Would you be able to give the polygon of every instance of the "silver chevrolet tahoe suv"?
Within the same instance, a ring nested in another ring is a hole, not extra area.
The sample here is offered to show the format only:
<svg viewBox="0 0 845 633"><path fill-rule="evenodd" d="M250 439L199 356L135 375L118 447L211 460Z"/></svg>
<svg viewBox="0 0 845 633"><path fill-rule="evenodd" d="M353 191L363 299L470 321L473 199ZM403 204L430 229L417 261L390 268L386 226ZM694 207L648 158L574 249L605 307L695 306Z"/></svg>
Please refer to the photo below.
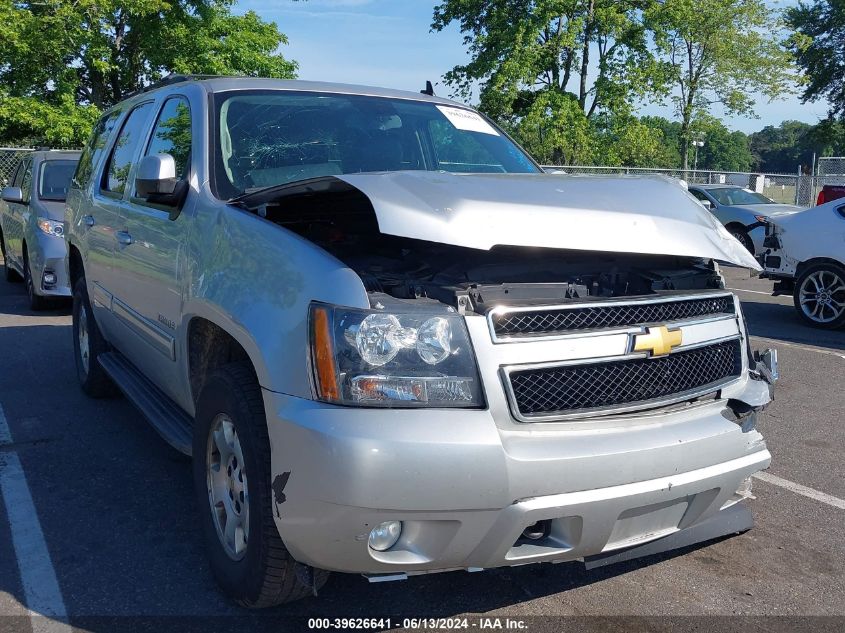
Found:
<svg viewBox="0 0 845 633"><path fill-rule="evenodd" d="M746 504L752 474L769 466L770 454L755 425L757 412L767 405L776 375L776 355L752 352L738 299L725 289L718 262L758 269L752 256L676 182L654 177L605 178L547 174L499 128L465 105L424 94L331 84L257 79L174 77L115 106L99 120L74 177L66 211L76 364L82 388L96 398L120 389L174 448L193 456L194 483L213 574L225 592L243 606L264 607L316 593L332 569L382 580L438 571L571 561L593 567L745 531L752 526Z"/></svg>

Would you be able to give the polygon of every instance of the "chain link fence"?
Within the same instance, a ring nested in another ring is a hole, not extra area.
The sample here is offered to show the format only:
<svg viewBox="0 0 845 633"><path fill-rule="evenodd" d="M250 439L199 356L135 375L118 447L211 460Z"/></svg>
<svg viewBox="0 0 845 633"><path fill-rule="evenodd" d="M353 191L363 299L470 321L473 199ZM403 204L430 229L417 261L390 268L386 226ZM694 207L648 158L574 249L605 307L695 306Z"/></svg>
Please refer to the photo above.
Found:
<svg viewBox="0 0 845 633"><path fill-rule="evenodd" d="M637 175L659 174L683 180L691 184L724 184L740 186L760 193L780 203L810 206L815 203L814 191L812 177L795 174L779 174L719 171L692 169L674 169L584 166L549 166L545 169L558 169L573 174L598 174Z"/></svg>
<svg viewBox="0 0 845 633"><path fill-rule="evenodd" d="M817 168L817 178L820 186L825 184L840 185L845 185L845 157L823 157L818 159Z"/></svg>
<svg viewBox="0 0 845 633"><path fill-rule="evenodd" d="M30 148L0 148L0 186L7 186L12 178L14 170L18 163L20 158L34 151Z"/></svg>

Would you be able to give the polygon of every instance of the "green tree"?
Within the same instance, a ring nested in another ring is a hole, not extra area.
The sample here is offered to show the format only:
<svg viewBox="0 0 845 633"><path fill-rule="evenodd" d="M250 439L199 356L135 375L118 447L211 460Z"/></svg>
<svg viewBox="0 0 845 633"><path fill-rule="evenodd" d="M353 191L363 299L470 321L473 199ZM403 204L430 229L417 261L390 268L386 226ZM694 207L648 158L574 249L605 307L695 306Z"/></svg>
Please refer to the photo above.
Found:
<svg viewBox="0 0 845 633"><path fill-rule="evenodd" d="M608 116L602 125L598 125L599 151L603 165L620 166L661 168L677 166L677 154L671 142L667 143L666 133L661 126L652 124L647 118L639 119L631 115L621 115L617 116Z"/></svg>
<svg viewBox="0 0 845 633"><path fill-rule="evenodd" d="M479 107L496 120L525 135L521 140L554 162L569 162L590 153L592 142L585 139L591 120L602 111L622 112L630 110L632 98L646 95L652 87L649 78L653 63L641 17L643 11L653 0L443 0L434 10L433 29L439 31L454 23L459 23L471 60L455 67L444 76L456 95L468 100L479 88Z"/></svg>
<svg viewBox="0 0 845 633"><path fill-rule="evenodd" d="M813 156L819 157L836 155L840 156L845 155L845 121L837 121L832 118L813 125L797 121L784 121L778 126L766 126L761 130L750 135L750 147L755 160L755 167L762 171L794 173L798 166L806 173L811 173Z"/></svg>
<svg viewBox="0 0 845 633"><path fill-rule="evenodd" d="M845 119L836 120L829 118L812 127L807 136L807 142L811 150L815 152L818 157L827 156L845 156Z"/></svg>
<svg viewBox="0 0 845 633"><path fill-rule="evenodd" d="M750 149L749 139L747 135L740 131L731 131L719 120L711 116L703 116L692 123L692 137L705 143L699 148L698 157L698 168L722 171L748 171L754 163L754 157Z"/></svg>
<svg viewBox="0 0 845 633"><path fill-rule="evenodd" d="M16 146L21 145L47 145L53 147L76 147L86 140L100 111L94 106L78 106L70 95L59 95L48 102L32 97L5 96L0 89L0 144Z"/></svg>
<svg viewBox="0 0 845 633"><path fill-rule="evenodd" d="M525 148L539 163L559 165L592 164L596 159L598 144L594 130L573 96L550 91L543 91L534 98L529 106L521 111L520 115L500 116L499 121Z"/></svg>
<svg viewBox="0 0 845 633"><path fill-rule="evenodd" d="M287 40L274 23L263 22L253 11L240 16L232 14L233 0L0 0L0 130L3 140L60 138L77 145L88 135L84 130L96 112L125 98L129 94L170 73L257 75L288 78L295 75L296 64L276 52Z"/></svg>
<svg viewBox="0 0 845 633"><path fill-rule="evenodd" d="M809 167L812 160L812 154L815 150L811 148L810 133L813 128L810 124L797 121L783 121L779 126L768 125L761 130L750 135L750 146L754 159L755 167L760 170L787 173L793 173L798 165Z"/></svg>
<svg viewBox="0 0 845 633"><path fill-rule="evenodd" d="M683 166L687 168L694 121L706 113L718 102L730 114L753 114L755 104L751 93L759 92L769 99L781 98L793 89L791 56L776 38L780 27L773 11L761 0L665 0L646 11L646 21L654 36L654 44L662 62L664 75L681 122L680 149Z"/></svg>
<svg viewBox="0 0 845 633"><path fill-rule="evenodd" d="M681 124L677 121L672 121L663 117L657 116L644 116L640 118L641 123L652 129L660 130L663 140L664 157L661 167L672 168L679 168L683 165L680 153L680 134Z"/></svg>
<svg viewBox="0 0 845 633"><path fill-rule="evenodd" d="M787 43L795 55L797 61L808 79L802 95L804 101L815 101L825 97L830 104L830 115L845 120L845 36L845 0L818 0L812 3L799 2L798 6L789 7L786 12L787 23L796 31Z"/></svg>

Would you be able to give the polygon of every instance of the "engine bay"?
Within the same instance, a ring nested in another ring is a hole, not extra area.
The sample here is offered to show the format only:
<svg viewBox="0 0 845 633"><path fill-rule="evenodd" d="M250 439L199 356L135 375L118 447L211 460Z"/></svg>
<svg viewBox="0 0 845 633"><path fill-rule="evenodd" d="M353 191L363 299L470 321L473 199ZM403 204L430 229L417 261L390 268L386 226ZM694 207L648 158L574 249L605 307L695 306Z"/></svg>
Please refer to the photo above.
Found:
<svg viewBox="0 0 845 633"><path fill-rule="evenodd" d="M314 243L347 265L360 276L373 302L382 297L404 300L433 300L464 312L482 313L494 305L557 304L695 290L719 289L722 282L716 266L711 260L663 255L647 255L554 249L535 247L497 246L488 251L381 234L370 202L359 192L349 189L335 192L306 192L261 200L247 208Z"/></svg>

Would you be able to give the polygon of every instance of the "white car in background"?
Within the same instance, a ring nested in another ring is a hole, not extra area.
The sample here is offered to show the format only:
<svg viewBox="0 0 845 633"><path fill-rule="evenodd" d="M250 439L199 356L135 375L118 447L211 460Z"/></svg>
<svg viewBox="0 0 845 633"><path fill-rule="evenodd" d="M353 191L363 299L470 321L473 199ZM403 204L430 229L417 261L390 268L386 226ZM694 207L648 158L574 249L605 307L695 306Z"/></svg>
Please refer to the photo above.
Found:
<svg viewBox="0 0 845 633"><path fill-rule="evenodd" d="M842 327L845 323L845 199L838 199L800 213L770 219L767 226L763 252L760 256L760 262L764 269L763 275L776 281L774 289L775 294L793 294L796 309L803 320L813 326L829 329Z"/></svg>

